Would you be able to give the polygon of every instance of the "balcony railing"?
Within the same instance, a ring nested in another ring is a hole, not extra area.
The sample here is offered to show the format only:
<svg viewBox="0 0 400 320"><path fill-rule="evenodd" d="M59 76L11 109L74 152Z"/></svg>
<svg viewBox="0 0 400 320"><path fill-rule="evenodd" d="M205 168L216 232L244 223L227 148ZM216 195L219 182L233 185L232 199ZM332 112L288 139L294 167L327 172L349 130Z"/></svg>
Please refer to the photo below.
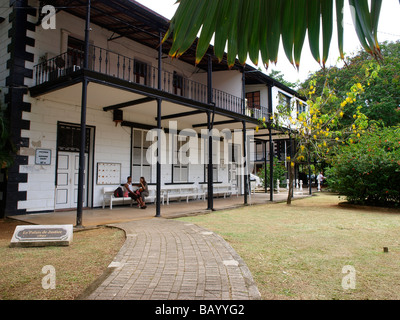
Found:
<svg viewBox="0 0 400 320"><path fill-rule="evenodd" d="M158 89L158 68L143 63L134 59L103 48L90 45L88 69L92 71L97 72L133 83L137 83L151 88ZM37 86L73 73L83 68L84 58L84 53L79 50L69 49L68 51L53 58L43 61L34 67L34 72ZM207 103L207 85L185 78L174 72L172 73L162 69L161 76L161 91L180 96L193 100L197 102ZM213 101L218 108L259 119L267 116L267 109L264 107L251 108L243 107L243 99L214 88L212 89Z"/></svg>

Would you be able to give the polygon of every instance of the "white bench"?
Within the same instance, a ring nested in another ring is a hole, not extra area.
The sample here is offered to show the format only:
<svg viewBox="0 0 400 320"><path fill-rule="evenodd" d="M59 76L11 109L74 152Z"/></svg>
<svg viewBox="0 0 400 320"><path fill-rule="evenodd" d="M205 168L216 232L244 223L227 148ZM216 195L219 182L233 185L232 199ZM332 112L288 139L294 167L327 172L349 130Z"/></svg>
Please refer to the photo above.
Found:
<svg viewBox="0 0 400 320"><path fill-rule="evenodd" d="M167 200L167 205L169 205L169 201L173 199L182 200L180 199L186 198L186 202L188 202L190 198L195 198L193 199L201 198L201 196L205 196L203 192L199 191L198 187L194 185L169 185L171 186L166 186L162 187L162 191Z"/></svg>
<svg viewBox="0 0 400 320"><path fill-rule="evenodd" d="M110 210L112 210L113 203L118 202L122 202L123 204L128 203L130 203L131 208L134 200L130 197L114 197L114 191L119 187L114 187L116 186L112 187L103 187L103 204L102 206L104 210L106 203L107 202L108 202L110 207ZM122 186L120 187L123 189L124 189Z"/></svg>
<svg viewBox="0 0 400 320"><path fill-rule="evenodd" d="M228 196L229 196L235 193L238 198L238 192L236 188L233 188L231 184L213 184L213 195L223 195L225 199L227 195ZM204 195L204 199L207 193L208 189L208 184L203 184L202 187Z"/></svg>
<svg viewBox="0 0 400 320"><path fill-rule="evenodd" d="M156 200L156 186L148 186L149 192L149 196L144 197L144 201L147 203L150 202L150 203L154 202L155 204ZM164 206L164 194L162 189L161 191L161 201Z"/></svg>

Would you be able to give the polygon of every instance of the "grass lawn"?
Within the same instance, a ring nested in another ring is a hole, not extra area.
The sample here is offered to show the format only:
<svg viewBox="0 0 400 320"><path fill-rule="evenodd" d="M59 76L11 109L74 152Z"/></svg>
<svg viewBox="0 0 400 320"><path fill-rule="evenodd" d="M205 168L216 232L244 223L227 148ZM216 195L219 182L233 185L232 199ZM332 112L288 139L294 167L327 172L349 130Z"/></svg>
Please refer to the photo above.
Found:
<svg viewBox="0 0 400 320"><path fill-rule="evenodd" d="M101 276L120 249L125 240L125 235L122 230L111 228L103 228L74 232L72 245L65 247L14 248L9 247L10 241L16 225L21 225L21 222L0 219L0 300L19 300L56 299L69 300L74 299L80 294L94 281ZM42 286L42 279L47 275L42 273L42 268L47 265L51 265L55 268L56 276L56 288L44 290Z"/></svg>
<svg viewBox="0 0 400 320"><path fill-rule="evenodd" d="M181 219L204 227L217 233L227 240L247 264L261 293L263 299L400 299L400 210L393 210L373 208L355 208L338 206L343 201L333 194L321 193L316 196L294 201L290 207L284 203L253 206L218 212L206 215ZM350 274L342 273L343 267L351 265L355 270L355 289L343 289L341 280ZM389 253L383 253L383 247L389 247Z"/></svg>

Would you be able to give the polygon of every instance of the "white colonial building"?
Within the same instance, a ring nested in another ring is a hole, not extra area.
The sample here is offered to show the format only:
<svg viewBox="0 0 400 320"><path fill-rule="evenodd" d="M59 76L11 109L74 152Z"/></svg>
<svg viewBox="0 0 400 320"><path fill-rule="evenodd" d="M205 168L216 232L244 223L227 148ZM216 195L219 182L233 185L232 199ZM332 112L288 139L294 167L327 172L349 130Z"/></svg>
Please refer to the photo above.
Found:
<svg viewBox="0 0 400 320"><path fill-rule="evenodd" d="M0 82L3 104L8 110L12 136L17 152L13 166L1 172L1 210L3 216L77 208L102 206L104 188L117 188L131 175L135 184L143 175L149 183L152 195L148 200L155 202L159 214L161 198L167 188L177 186L191 186L191 192L205 190L208 200L208 208L212 208L212 197L215 185L226 185L240 194L247 194L247 175L254 169L250 166L241 171L245 155L248 164L261 155L263 161L269 161L274 153L271 147L275 141L275 153L281 153L281 142L288 137L267 127L252 133L264 116L268 120L283 96L292 101L301 99L296 92L248 65L235 64L232 68L228 68L226 61L218 62L211 47L203 60L195 66L195 45L177 60L167 57L171 42L160 43L168 27L168 20L134 1L125 0L93 1L89 7L87 0L49 1L55 10L54 17L41 11L47 1L25 0L2 0L0 8ZM242 141L258 141L257 150L251 155L251 148ZM151 156L158 156L154 146L160 147L162 162L150 161ZM207 129L214 129L216 133L212 140L207 134ZM163 133L163 139L149 135L155 131Z"/></svg>

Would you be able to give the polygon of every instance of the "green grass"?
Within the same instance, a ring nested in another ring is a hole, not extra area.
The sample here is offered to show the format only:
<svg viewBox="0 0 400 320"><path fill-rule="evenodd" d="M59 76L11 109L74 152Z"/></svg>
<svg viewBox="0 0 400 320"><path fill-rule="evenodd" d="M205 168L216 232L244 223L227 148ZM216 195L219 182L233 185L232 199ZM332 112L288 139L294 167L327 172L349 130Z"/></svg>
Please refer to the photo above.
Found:
<svg viewBox="0 0 400 320"><path fill-rule="evenodd" d="M182 218L181 220L189 221L218 233L227 240L247 264L264 299L400 299L400 293L400 211L373 208L369 209L344 207L338 206L340 199L335 195L323 193L316 196L294 201L290 207L284 203L244 207L232 210L221 211L202 216ZM347 265L353 266L356 271L356 288L347 290L342 289L342 279L346 274L342 274L342 268ZM389 253L383 253L383 247L389 247Z"/></svg>
<svg viewBox="0 0 400 320"><path fill-rule="evenodd" d="M9 243L17 222L12 222L1 220L0 227L0 300L69 300L74 299L79 295L104 272L119 250L125 240L125 234L121 229L103 228L74 232L73 242L67 247L10 248ZM42 268L47 265L53 265L56 273L56 289L43 289L42 280L46 275L42 273Z"/></svg>

